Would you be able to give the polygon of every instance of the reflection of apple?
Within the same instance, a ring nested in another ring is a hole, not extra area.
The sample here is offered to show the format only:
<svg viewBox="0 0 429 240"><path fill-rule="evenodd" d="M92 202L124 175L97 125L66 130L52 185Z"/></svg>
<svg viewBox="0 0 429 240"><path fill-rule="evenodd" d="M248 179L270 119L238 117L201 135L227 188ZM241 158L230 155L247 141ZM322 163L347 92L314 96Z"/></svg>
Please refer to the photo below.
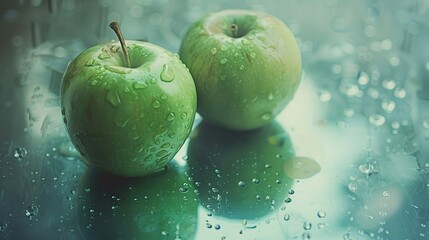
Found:
<svg viewBox="0 0 429 240"><path fill-rule="evenodd" d="M181 59L188 67L196 84L198 100L198 112L207 120L230 129L244 130L258 128L275 118L286 106L292 99L300 81L301 73L301 60L299 48L293 35L286 25L277 18L266 13L243 10L225 10L208 15L190 26L181 44L180 53Z"/></svg>
<svg viewBox="0 0 429 240"><path fill-rule="evenodd" d="M286 132L276 121L256 130L243 132L231 131L202 122L194 131L188 147L188 160L190 175L193 179L198 190L201 204L216 214L229 218L252 219L260 218L281 205L293 183L293 179L285 175L283 168L285 163L295 155L291 140Z"/></svg>
<svg viewBox="0 0 429 240"><path fill-rule="evenodd" d="M80 184L77 206L81 231L85 239L193 239L196 229L198 204L193 186L187 179L186 172L180 169L171 162L168 169L142 178L127 179L111 175L107 173L92 169L85 174Z"/></svg>

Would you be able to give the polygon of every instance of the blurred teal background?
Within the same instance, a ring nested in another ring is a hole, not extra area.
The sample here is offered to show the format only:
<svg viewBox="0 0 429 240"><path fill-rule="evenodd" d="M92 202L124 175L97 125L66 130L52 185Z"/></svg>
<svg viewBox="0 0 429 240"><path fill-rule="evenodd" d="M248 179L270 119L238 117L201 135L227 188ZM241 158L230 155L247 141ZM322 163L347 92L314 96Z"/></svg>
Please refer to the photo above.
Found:
<svg viewBox="0 0 429 240"><path fill-rule="evenodd" d="M429 0L270 0L266 1L140 0L115 1L111 0L2 0L0 4L1 45L0 50L0 239L83 239L82 228L93 231L92 225L81 226L79 220L82 216L95 215L98 222L103 220L103 216L115 218L116 208L124 205L111 192L96 191L101 197L110 199L99 204L111 204L112 213L105 205L93 208L76 204L91 190L78 191L82 177L88 170L71 144L62 122L59 104L59 91L62 75L69 61L86 48L116 38L107 25L112 20L120 21L125 38L149 41L176 53L187 27L194 21L211 12L229 8L249 9L268 12L285 22L296 36L303 58L303 72L302 81L294 100L275 120L288 134L288 139L293 145L295 155L314 160L322 168L310 178L295 179L291 189L281 198L272 199L270 194L260 195L258 188L244 202L261 201L270 203L266 215L253 219L231 219L204 205L198 197L187 199L201 203L191 226L195 226L194 239L428 239L429 233L429 57ZM237 195L237 191L258 183L249 177L227 186L223 181L204 179L212 187L209 195L219 199L220 209L229 209L228 197ZM176 170L185 176L190 187L199 183L188 174L187 143L174 159ZM255 149L244 153L249 165L261 162ZM180 234L160 230L158 239L178 239ZM236 170L226 168L214 175L222 177L236 174ZM185 186L173 186L172 192L181 196ZM218 152L207 152L206 156L226 154L219 147ZM202 171L220 171L215 167L207 165ZM220 182L227 191L216 191ZM144 205L144 193L136 202ZM195 127L201 122L201 117L197 116ZM129 184L124 183L124 191L128 191ZM311 172L306 165L298 167ZM271 188L270 184L264 182L266 189ZM284 169L274 169L283 174ZM121 238L113 234L112 239Z"/></svg>

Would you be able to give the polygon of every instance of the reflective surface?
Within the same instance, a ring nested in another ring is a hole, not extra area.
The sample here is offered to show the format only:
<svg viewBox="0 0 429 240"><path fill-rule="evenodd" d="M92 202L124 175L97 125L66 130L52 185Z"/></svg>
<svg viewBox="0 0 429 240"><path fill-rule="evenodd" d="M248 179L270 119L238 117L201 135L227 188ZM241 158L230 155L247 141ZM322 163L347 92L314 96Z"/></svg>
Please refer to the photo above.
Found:
<svg viewBox="0 0 429 240"><path fill-rule="evenodd" d="M132 0L123 2L109 1L50 0L12 1L0 2L0 22L2 29L0 60L0 239L105 239L107 233L110 238L130 239L145 236L155 239L426 239L429 235L429 56L427 45L429 37L429 2L425 0L391 1L383 0L263 1L172 1ZM243 133L225 132L207 125L198 115L193 132L168 169L149 179L124 179L100 173L84 165L71 144L62 122L58 95L62 75L69 61L89 46L115 38L106 25L112 20L120 20L125 38L151 41L176 53L188 24L208 13L226 8L240 8L266 11L278 17L288 25L297 37L303 58L303 78L295 98L273 123L255 132Z"/></svg>

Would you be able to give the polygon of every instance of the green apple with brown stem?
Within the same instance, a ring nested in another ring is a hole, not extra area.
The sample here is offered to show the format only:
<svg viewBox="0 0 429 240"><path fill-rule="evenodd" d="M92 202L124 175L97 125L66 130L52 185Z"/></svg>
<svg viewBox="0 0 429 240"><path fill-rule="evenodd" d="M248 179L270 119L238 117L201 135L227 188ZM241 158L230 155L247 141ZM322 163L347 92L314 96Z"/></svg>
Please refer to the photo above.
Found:
<svg viewBox="0 0 429 240"><path fill-rule="evenodd" d="M182 60L190 70L196 85L198 98L197 111L207 120L215 124L228 128L238 130L246 130L260 127L275 118L286 106L292 99L300 82L301 74L301 61L300 52L294 36L285 24L277 18L266 13L243 10L225 10L209 15L192 24L189 28L182 42L179 53Z"/></svg>
<svg viewBox="0 0 429 240"><path fill-rule="evenodd" d="M134 177L147 175L164 167L175 155L181 147L189 134L193 123L196 111L196 89L191 75L186 67L176 55L160 47L150 43L137 41L124 41L118 22L112 22L110 26L118 34L119 42L111 42L95 46L86 50L70 62L64 75L61 88L61 104L63 117L72 142L83 156L83 160L87 163L118 175Z"/></svg>

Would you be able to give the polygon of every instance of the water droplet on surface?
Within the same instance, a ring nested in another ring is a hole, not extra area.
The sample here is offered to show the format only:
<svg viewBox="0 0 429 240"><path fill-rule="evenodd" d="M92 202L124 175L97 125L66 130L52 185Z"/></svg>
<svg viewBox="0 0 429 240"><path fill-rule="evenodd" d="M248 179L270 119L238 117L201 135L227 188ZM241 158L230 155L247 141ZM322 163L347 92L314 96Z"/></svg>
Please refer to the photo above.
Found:
<svg viewBox="0 0 429 240"><path fill-rule="evenodd" d="M406 97L407 93L405 89L399 87L395 89L394 92L394 96L399 99L404 99Z"/></svg>
<svg viewBox="0 0 429 240"><path fill-rule="evenodd" d="M289 214L285 214L283 218L285 221L289 221L290 219L290 215Z"/></svg>
<svg viewBox="0 0 429 240"><path fill-rule="evenodd" d="M170 82L174 80L175 76L174 72L169 65L165 64L164 64L160 75L160 79L165 82Z"/></svg>
<svg viewBox="0 0 429 240"><path fill-rule="evenodd" d="M144 89L148 87L147 83L145 82L134 82L133 84L133 88L137 90L142 89Z"/></svg>
<svg viewBox="0 0 429 240"><path fill-rule="evenodd" d="M396 84L396 82L392 79L387 79L383 81L382 84L383 88L387 89L388 90L393 90L395 88Z"/></svg>
<svg viewBox="0 0 429 240"><path fill-rule="evenodd" d="M239 67L240 70L244 70L244 68L245 68L243 64L242 63Z"/></svg>
<svg viewBox="0 0 429 240"><path fill-rule="evenodd" d="M311 222L304 222L303 226L304 230L311 230L312 226Z"/></svg>
<svg viewBox="0 0 429 240"><path fill-rule="evenodd" d="M309 178L313 176L318 173L321 169L321 166L313 159L305 157L295 157L285 162L284 167L284 171L289 177L297 179L304 179Z"/></svg>
<svg viewBox="0 0 429 240"><path fill-rule="evenodd" d="M223 58L220 60L220 64L225 64L227 61L227 59Z"/></svg>
<svg viewBox="0 0 429 240"><path fill-rule="evenodd" d="M37 216L39 212L39 208L37 206L33 205L29 206L25 211L25 216L29 218L30 220L36 216Z"/></svg>
<svg viewBox="0 0 429 240"><path fill-rule="evenodd" d="M212 48L211 50L211 54L214 55L217 53L217 48Z"/></svg>
<svg viewBox="0 0 429 240"><path fill-rule="evenodd" d="M144 147L144 145L143 144L139 144L137 145L136 145L134 149L136 153L141 153L143 151Z"/></svg>
<svg viewBox="0 0 429 240"><path fill-rule="evenodd" d="M288 197L284 200L285 203L289 203L292 202L292 199Z"/></svg>
<svg viewBox="0 0 429 240"><path fill-rule="evenodd" d="M325 90L320 90L319 94L319 98L321 102L328 102L330 101L332 97L331 93Z"/></svg>
<svg viewBox="0 0 429 240"><path fill-rule="evenodd" d="M166 118L168 122L169 121L173 121L175 118L175 114L171 112L171 113L168 114Z"/></svg>
<svg viewBox="0 0 429 240"><path fill-rule="evenodd" d="M183 119L186 119L188 115L186 112L183 112L181 115L182 120Z"/></svg>
<svg viewBox="0 0 429 240"><path fill-rule="evenodd" d="M18 160L22 160L21 159L26 157L28 152L27 151L25 148L21 147L17 147L14 152L14 157L18 159Z"/></svg>
<svg viewBox="0 0 429 240"><path fill-rule="evenodd" d="M105 98L106 101L114 107L117 108L121 105L121 99L117 91L115 90L111 90L107 91Z"/></svg>
<svg viewBox="0 0 429 240"><path fill-rule="evenodd" d="M95 62L95 60L93 59L91 59L87 61L85 65L88 66L93 66L93 65Z"/></svg>
<svg viewBox="0 0 429 240"><path fill-rule="evenodd" d="M376 126L382 126L385 122L385 117L383 115L377 114L374 114L370 115L368 119L370 123Z"/></svg>
<svg viewBox="0 0 429 240"><path fill-rule="evenodd" d="M184 187L180 187L179 190L179 192L184 193L188 192L188 188Z"/></svg>
<svg viewBox="0 0 429 240"><path fill-rule="evenodd" d="M157 109L158 108L162 105L161 104L159 100L154 100L152 103L152 107Z"/></svg>
<svg viewBox="0 0 429 240"><path fill-rule="evenodd" d="M365 85L369 83L369 77L367 73L362 71L360 71L358 75L357 80L360 85Z"/></svg>
<svg viewBox="0 0 429 240"><path fill-rule="evenodd" d="M260 183L260 180L255 178L254 179L253 177L252 182L256 184Z"/></svg>
<svg viewBox="0 0 429 240"><path fill-rule="evenodd" d="M108 53L104 53L104 52L100 54L99 53L98 58L101 60L105 60L111 58L111 57Z"/></svg>
<svg viewBox="0 0 429 240"><path fill-rule="evenodd" d="M117 45L113 45L113 47L112 45L110 49L112 53L115 53L119 51L120 47L120 46Z"/></svg>
<svg viewBox="0 0 429 240"><path fill-rule="evenodd" d="M140 137L136 131L132 130L133 131L128 132L128 134L127 134L129 139L132 140L136 140L140 138L138 137Z"/></svg>
<svg viewBox="0 0 429 240"><path fill-rule="evenodd" d="M320 210L317 212L317 216L320 218L325 218L326 216L326 212L324 210Z"/></svg>
<svg viewBox="0 0 429 240"><path fill-rule="evenodd" d="M262 120L268 121L269 120L272 118L272 114L270 113L266 113L261 116Z"/></svg>
<svg viewBox="0 0 429 240"><path fill-rule="evenodd" d="M238 184L239 187L243 187L247 185L242 181L239 181Z"/></svg>
<svg viewBox="0 0 429 240"><path fill-rule="evenodd" d="M98 81L94 79L95 80L93 80L89 83L93 86L96 86L98 83Z"/></svg>
<svg viewBox="0 0 429 240"><path fill-rule="evenodd" d="M250 42L246 39L244 37L241 41L244 45L248 45L249 43Z"/></svg>
<svg viewBox="0 0 429 240"><path fill-rule="evenodd" d="M369 163L364 163L359 166L359 171L363 174L368 176L373 174L375 172L375 168L373 164Z"/></svg>
<svg viewBox="0 0 429 240"><path fill-rule="evenodd" d="M395 109L396 105L396 103L394 101L386 99L386 100L383 101L381 105L383 109L384 110L388 113L390 113Z"/></svg>
<svg viewBox="0 0 429 240"><path fill-rule="evenodd" d="M124 117L122 116L124 115L119 114L117 115L113 118L114 123L117 127L124 128L130 120Z"/></svg>
<svg viewBox="0 0 429 240"><path fill-rule="evenodd" d="M352 192L356 192L357 188L357 184L354 182L350 182L348 185L348 189Z"/></svg>

